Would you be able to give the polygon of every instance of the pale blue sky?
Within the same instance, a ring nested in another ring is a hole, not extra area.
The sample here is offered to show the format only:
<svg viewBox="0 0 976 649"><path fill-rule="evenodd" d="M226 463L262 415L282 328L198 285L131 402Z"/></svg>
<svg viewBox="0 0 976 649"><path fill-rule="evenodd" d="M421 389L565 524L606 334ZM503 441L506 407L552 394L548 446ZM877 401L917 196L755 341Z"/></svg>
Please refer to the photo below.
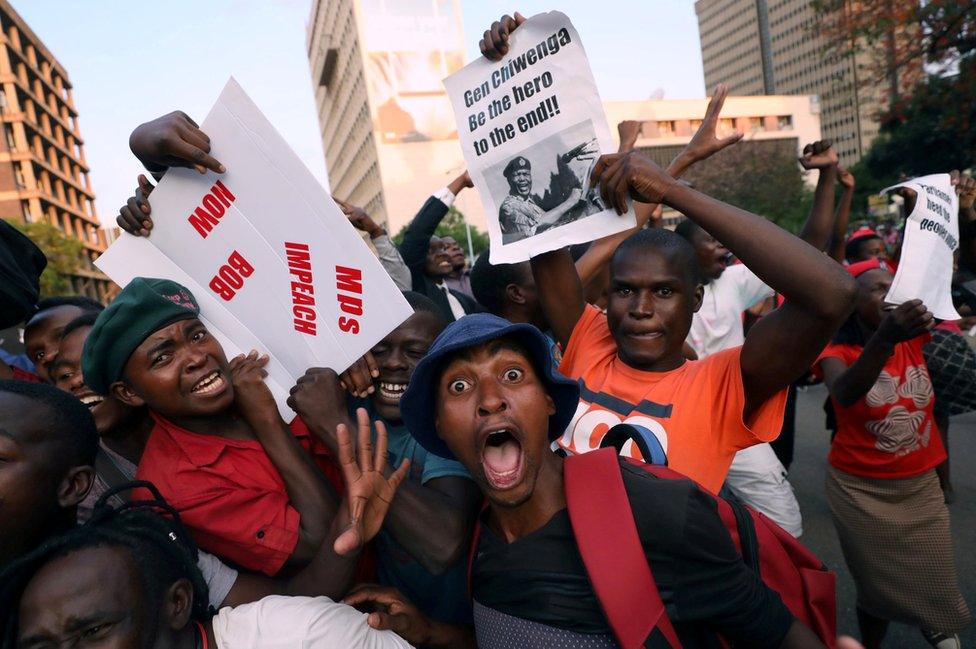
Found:
<svg viewBox="0 0 976 649"><path fill-rule="evenodd" d="M62 0L12 0L12 4L68 71L72 83L99 213L102 223L113 224L119 208L133 190L140 167L127 148L128 135L137 124L178 108L201 121L229 76L234 75L318 178L324 178L324 165L305 49L305 28L311 0L170 0L156 3L113 0L81 2ZM704 97L698 33L692 0L565 0L561 2L481 0L461 0L469 60L478 54L477 41L485 29L502 14L517 9L528 15L557 8L571 17L581 35L602 96L605 100L646 98L658 88L669 98Z"/></svg>

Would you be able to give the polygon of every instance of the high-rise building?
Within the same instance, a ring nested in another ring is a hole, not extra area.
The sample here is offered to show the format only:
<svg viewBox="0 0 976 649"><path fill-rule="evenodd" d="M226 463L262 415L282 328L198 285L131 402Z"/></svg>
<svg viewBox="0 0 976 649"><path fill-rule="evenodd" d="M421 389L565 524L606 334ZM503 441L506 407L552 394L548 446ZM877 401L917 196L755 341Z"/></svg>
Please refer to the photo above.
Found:
<svg viewBox="0 0 976 649"><path fill-rule="evenodd" d="M83 245L83 256L71 278L73 292L104 300L108 297L111 284L109 279L94 267L93 262L106 248L105 230L100 229L87 165L68 73L6 0L0 0L0 120L5 134L0 141L0 217L27 222L46 221Z"/></svg>
<svg viewBox="0 0 976 649"><path fill-rule="evenodd" d="M426 198L464 169L463 156L458 142L454 116L441 80L464 65L464 45L459 0L314 0L307 30L308 52L331 191L337 196L365 208L374 220L384 223L392 235L409 222ZM469 220L483 227L484 220L477 194L465 191L456 205Z"/></svg>
<svg viewBox="0 0 976 649"><path fill-rule="evenodd" d="M825 138L832 139L843 163L849 165L857 161L867 151L878 132L878 113L884 99L884 88L864 82L867 55L862 53L854 57L825 57L826 41L816 33L817 15L809 0L697 0L695 6L699 27L705 82L709 90L719 83L729 83L730 94L755 95L818 95L821 103L821 127Z"/></svg>

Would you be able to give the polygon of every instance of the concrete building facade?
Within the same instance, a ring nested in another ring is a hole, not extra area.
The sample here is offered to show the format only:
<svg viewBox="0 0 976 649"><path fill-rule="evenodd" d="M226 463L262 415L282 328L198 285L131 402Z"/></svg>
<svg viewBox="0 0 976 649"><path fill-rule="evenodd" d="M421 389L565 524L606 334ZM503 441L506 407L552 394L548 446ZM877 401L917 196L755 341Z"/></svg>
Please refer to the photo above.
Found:
<svg viewBox="0 0 976 649"><path fill-rule="evenodd" d="M0 217L28 223L46 221L83 245L83 255L78 268L70 278L73 292L104 300L110 295L111 281L93 266L93 262L106 248L106 233L100 227L78 122L78 114L73 102L71 82L65 69L6 0L0 0L0 120L4 132L0 142Z"/></svg>
<svg viewBox="0 0 976 649"><path fill-rule="evenodd" d="M314 0L307 29L307 47L329 180L333 194L365 208L374 220L384 224L392 235L406 225L429 195L465 169L452 111L441 80L464 65L464 43L459 0ZM471 191L461 194L456 206L471 222L485 226L478 195Z"/></svg>
<svg viewBox="0 0 976 649"><path fill-rule="evenodd" d="M705 83L709 90L719 83L728 83L732 95L814 95L820 98L823 137L832 139L843 164L854 164L868 149L878 133L877 114L884 100L882 88L863 84L865 56L840 58L824 56L826 44L811 28L815 26L817 18L809 0L697 0L695 6L699 27Z"/></svg>

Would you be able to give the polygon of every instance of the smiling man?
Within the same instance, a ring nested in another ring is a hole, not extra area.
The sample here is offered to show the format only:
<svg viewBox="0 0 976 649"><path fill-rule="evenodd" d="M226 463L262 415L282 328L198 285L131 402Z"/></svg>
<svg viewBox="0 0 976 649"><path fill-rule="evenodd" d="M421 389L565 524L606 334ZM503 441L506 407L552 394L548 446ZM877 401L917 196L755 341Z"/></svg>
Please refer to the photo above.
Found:
<svg viewBox="0 0 976 649"><path fill-rule="evenodd" d="M300 417L287 424L281 418L269 389L264 383L266 358L253 353L228 361L221 347L198 318L199 308L190 291L173 281L136 277L97 319L85 342L82 361L84 381L96 394L109 395L132 408L148 407L155 424L140 461L137 478L153 482L181 515L201 548L244 568L275 576L283 567L299 568L311 560L325 538L337 507L336 491L342 487L333 454L309 432Z"/></svg>
<svg viewBox="0 0 976 649"><path fill-rule="evenodd" d="M558 374L549 361L549 343L540 331L527 324L512 324L493 315L477 314L453 323L437 338L427 356L419 363L400 407L410 431L432 453L460 460L488 499L470 573L477 646L487 649L566 646L609 647L616 645L581 558L567 512L562 458L548 448L572 418L580 395L577 383ZM623 462L620 471L631 503L641 543L669 615L684 647L716 647L716 632L744 647L822 647L806 627L794 620L782 602L742 561L718 515L714 500L689 480L663 480ZM646 647L663 647L664 637L653 631Z"/></svg>
<svg viewBox="0 0 976 649"><path fill-rule="evenodd" d="M400 246L400 252L404 262L410 270L413 291L429 297L437 306L448 322L480 310L475 300L463 292L451 288L447 282L454 270L451 242L436 236L435 231L443 218L447 215L458 194L466 188L474 187L466 170L445 187L434 193L424 204L407 228Z"/></svg>
<svg viewBox="0 0 976 649"><path fill-rule="evenodd" d="M97 313L104 309L103 305L90 298L82 296L58 296L39 301L36 310L27 322L24 331L24 342L27 354L39 377L50 382L49 367L56 358L62 333L67 324L77 317L90 312Z"/></svg>

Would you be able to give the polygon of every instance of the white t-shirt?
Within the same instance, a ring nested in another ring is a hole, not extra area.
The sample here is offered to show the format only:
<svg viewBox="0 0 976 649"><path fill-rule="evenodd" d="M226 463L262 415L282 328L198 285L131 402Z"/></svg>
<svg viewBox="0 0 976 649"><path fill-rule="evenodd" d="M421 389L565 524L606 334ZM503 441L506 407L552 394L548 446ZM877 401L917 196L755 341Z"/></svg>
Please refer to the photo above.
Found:
<svg viewBox="0 0 976 649"><path fill-rule="evenodd" d="M258 647L265 649L411 649L412 646L392 631L380 631L367 626L366 615L347 605L335 602L327 597L303 597L269 596L256 602L232 608L228 607L221 609L211 622L218 649L250 649Z"/></svg>
<svg viewBox="0 0 976 649"><path fill-rule="evenodd" d="M766 285L743 264L737 264L726 269L720 277L705 285L702 305L699 311L695 313L687 341L697 354L700 359L729 348L740 346L744 343L742 313L758 302L774 295L774 291Z"/></svg>

